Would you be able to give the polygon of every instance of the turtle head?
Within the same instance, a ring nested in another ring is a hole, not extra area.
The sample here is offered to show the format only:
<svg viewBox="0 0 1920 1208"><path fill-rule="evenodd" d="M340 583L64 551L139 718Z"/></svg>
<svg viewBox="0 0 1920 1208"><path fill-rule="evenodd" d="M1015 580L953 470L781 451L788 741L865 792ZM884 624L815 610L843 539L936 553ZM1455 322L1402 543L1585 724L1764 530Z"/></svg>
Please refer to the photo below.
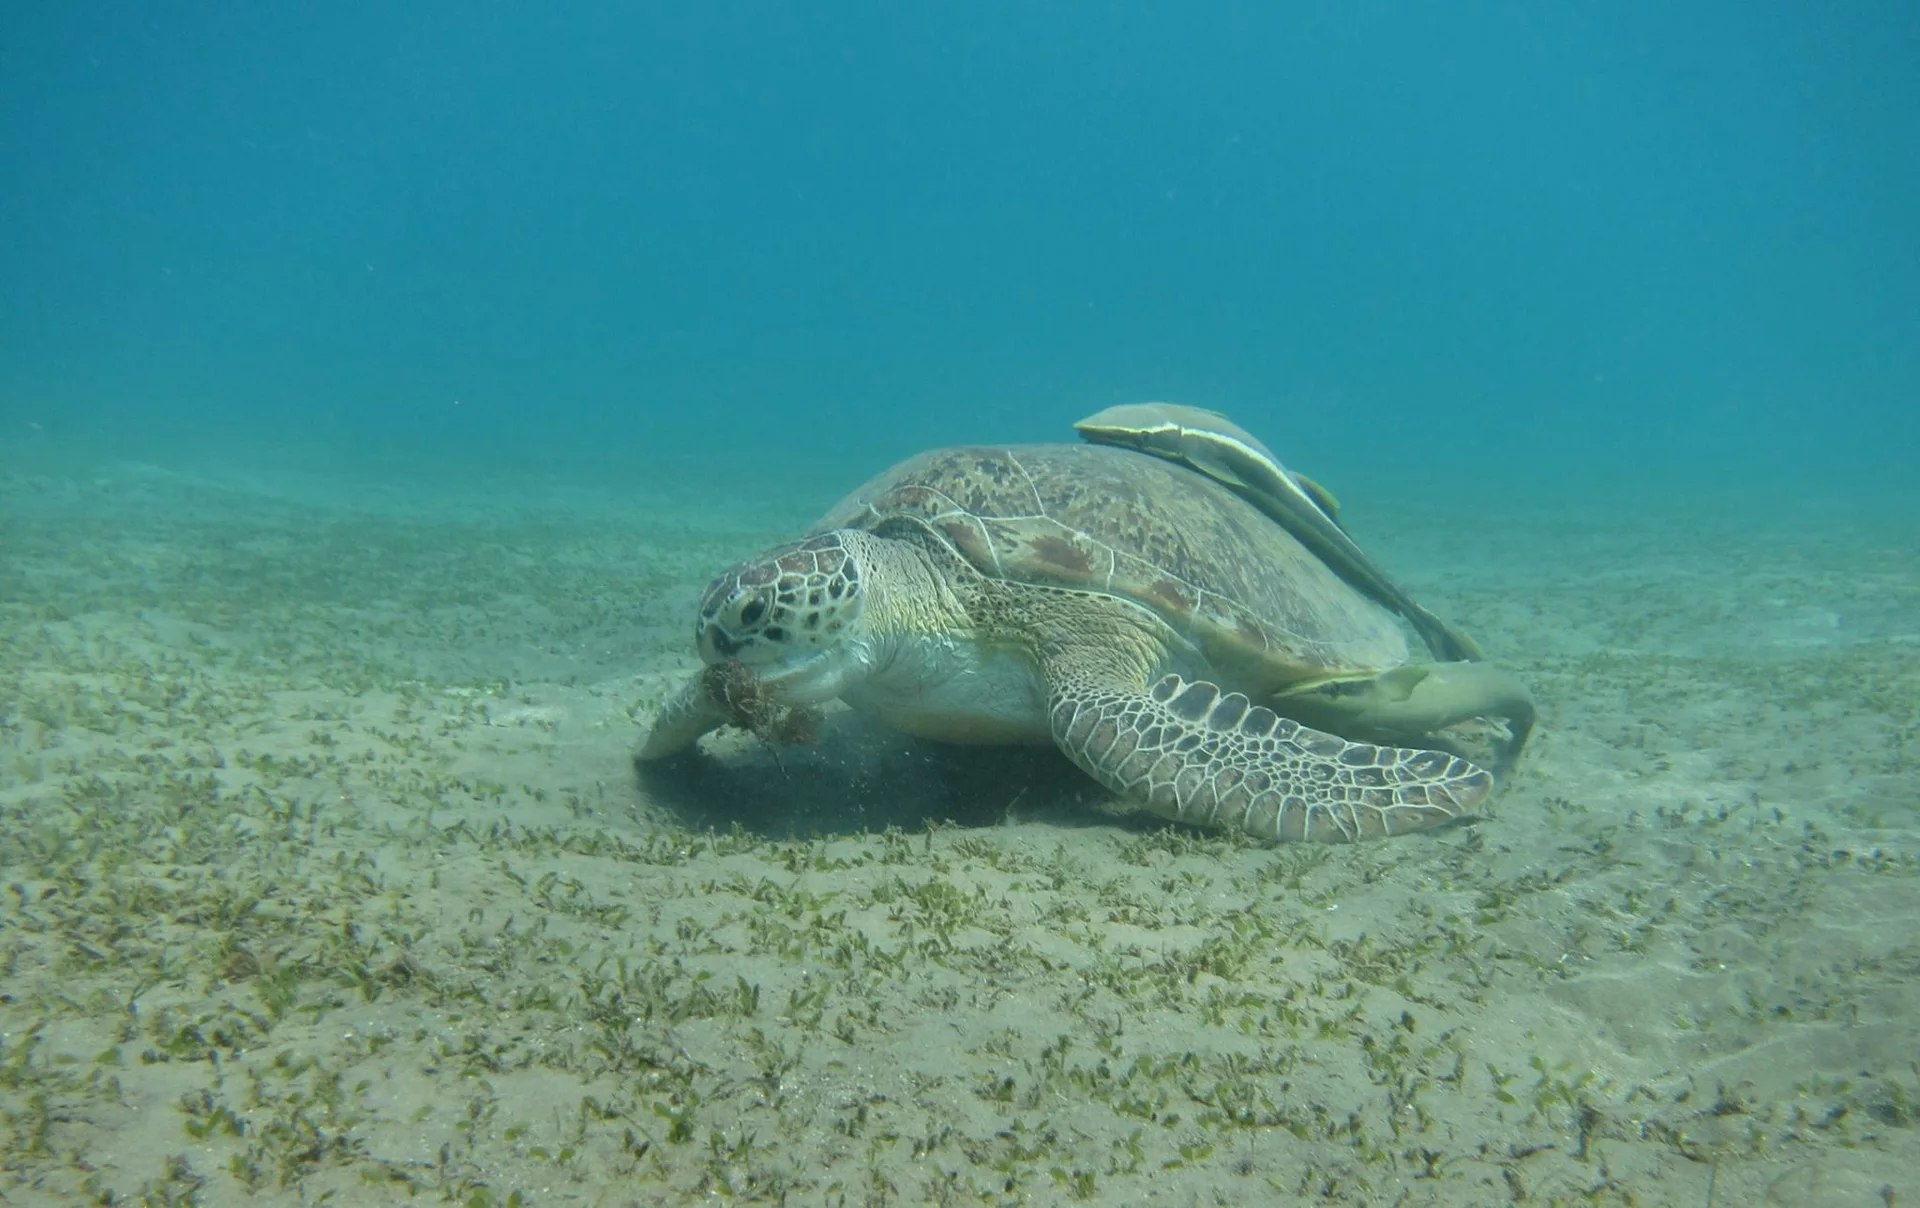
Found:
<svg viewBox="0 0 1920 1208"><path fill-rule="evenodd" d="M777 547L729 569L710 584L701 602L694 635L701 659L711 666L736 660L791 703L812 703L835 697L848 674L864 663L864 644L857 639L865 602L860 564L845 534L836 531Z"/></svg>

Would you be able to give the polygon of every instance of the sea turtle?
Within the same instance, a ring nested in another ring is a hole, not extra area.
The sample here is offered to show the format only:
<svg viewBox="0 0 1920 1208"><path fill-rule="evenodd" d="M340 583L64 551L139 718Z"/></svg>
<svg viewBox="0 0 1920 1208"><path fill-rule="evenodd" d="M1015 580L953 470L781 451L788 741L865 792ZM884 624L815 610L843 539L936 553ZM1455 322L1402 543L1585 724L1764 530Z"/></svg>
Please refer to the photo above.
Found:
<svg viewBox="0 0 1920 1208"><path fill-rule="evenodd" d="M1187 466L1223 482L1282 525L1352 585L1405 618L1437 657L1450 660L1477 660L1483 657L1477 642L1420 605L1382 572L1348 535L1339 519L1338 505L1331 493L1314 481L1285 468L1267 446L1220 413L1188 405L1154 402L1113 406L1074 424L1087 441L1141 450Z"/></svg>
<svg viewBox="0 0 1920 1208"><path fill-rule="evenodd" d="M661 709L638 756L649 761L682 752L704 733L743 716L734 688L747 683L753 702L803 709L836 698L908 733L955 742L1053 744L1104 786L1171 820L1241 829L1263 838L1345 841L1431 828L1470 810L1494 789L1494 775L1450 739L1456 732L1505 728L1492 768L1517 756L1533 714L1523 687L1485 663L1416 664L1393 614L1349 585L1287 529L1217 479L1164 459L1101 444L958 447L923 453L885 471L832 509L808 535L730 568L706 588L694 632L705 668Z"/></svg>

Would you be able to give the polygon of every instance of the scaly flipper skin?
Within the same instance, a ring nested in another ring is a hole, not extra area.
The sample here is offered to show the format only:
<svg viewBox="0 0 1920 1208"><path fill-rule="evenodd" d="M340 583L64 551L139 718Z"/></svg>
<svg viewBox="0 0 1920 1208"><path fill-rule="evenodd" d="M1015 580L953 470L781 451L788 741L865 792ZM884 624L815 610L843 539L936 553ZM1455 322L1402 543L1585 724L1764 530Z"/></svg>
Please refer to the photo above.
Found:
<svg viewBox="0 0 1920 1208"><path fill-rule="evenodd" d="M1143 693L1109 677L1077 675L1071 655L1062 657L1057 686L1050 699L1050 719L1055 742L1073 761L1107 787L1165 817L1195 825L1234 827L1264 839L1347 842L1429 829L1458 817L1487 797L1495 784L1489 772L1447 753L1354 742L1300 725L1207 682L1167 675Z"/></svg>

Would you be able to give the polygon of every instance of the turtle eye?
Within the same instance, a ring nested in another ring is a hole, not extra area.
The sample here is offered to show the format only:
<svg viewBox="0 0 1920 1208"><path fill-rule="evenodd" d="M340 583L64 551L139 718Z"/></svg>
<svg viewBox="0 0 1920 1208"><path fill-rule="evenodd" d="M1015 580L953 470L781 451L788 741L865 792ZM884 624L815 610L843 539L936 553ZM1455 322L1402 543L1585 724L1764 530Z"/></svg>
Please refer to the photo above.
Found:
<svg viewBox="0 0 1920 1208"><path fill-rule="evenodd" d="M767 614L767 605L765 597L760 595L755 595L741 608L739 616L740 622L747 626L757 625Z"/></svg>

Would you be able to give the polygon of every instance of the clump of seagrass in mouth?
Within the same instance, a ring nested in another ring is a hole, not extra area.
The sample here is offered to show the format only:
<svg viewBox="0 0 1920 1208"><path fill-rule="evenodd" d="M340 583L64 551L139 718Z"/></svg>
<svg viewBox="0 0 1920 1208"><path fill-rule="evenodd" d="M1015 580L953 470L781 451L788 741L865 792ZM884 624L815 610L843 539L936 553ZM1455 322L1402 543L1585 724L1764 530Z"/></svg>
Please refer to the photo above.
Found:
<svg viewBox="0 0 1920 1208"><path fill-rule="evenodd" d="M796 745L812 743L822 718L817 710L783 704L751 669L737 659L707 666L702 676L706 692L726 713L728 724L747 731L769 745Z"/></svg>

